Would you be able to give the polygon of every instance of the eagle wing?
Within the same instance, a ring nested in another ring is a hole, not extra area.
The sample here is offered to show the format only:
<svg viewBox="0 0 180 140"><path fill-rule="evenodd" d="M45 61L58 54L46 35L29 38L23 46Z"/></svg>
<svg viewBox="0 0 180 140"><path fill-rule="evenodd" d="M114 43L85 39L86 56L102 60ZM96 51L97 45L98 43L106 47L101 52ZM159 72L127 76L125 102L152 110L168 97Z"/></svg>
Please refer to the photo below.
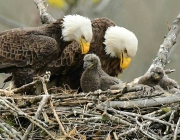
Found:
<svg viewBox="0 0 180 140"><path fill-rule="evenodd" d="M17 28L19 29L14 29L5 31L0 33L0 69L2 69L12 67L22 67L30 65L32 65L38 61L39 61L45 58L50 55L57 50L56 40L52 38L45 35L42 31L37 29L38 28Z"/></svg>
<svg viewBox="0 0 180 140"><path fill-rule="evenodd" d="M120 83L120 80L114 77L108 76L102 76L101 78L100 76L101 89L104 90L110 89L111 86L116 85Z"/></svg>
<svg viewBox="0 0 180 140"><path fill-rule="evenodd" d="M77 42L74 41L71 43L63 49L60 55L57 60L52 61L48 66L51 70L49 70L53 73L65 75L66 74L70 71L72 71L77 68L81 65L82 65L83 61L83 55L81 53L79 45Z"/></svg>

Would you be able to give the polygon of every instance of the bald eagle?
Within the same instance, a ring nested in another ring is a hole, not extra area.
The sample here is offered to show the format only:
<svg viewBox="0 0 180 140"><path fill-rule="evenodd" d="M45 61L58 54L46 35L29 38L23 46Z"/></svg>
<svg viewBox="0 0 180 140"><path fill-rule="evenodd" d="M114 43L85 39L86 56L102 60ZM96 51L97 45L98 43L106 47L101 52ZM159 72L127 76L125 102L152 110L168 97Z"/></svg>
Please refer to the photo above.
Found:
<svg viewBox="0 0 180 140"><path fill-rule="evenodd" d="M90 46L90 49L88 53L93 53L97 55L100 59L102 64L102 68L108 75L112 76L116 76L120 73L122 73L124 69L128 67L131 61L131 58L135 56L137 51L138 45L138 41L134 33L122 27L117 26L110 20L106 18L97 18L91 21L92 24L93 36ZM68 46L57 60L50 64L54 64L48 67L54 67L55 65L59 69L55 72L56 76L52 76L56 81L56 86L63 86L67 84L68 85L73 89L77 89L80 85L80 78L82 74L83 70L83 55L79 53L79 48L76 47L78 44L75 41L68 45Z"/></svg>
<svg viewBox="0 0 180 140"><path fill-rule="evenodd" d="M77 48L81 50L80 54L86 54L89 50L90 46L90 42L92 38L92 28L90 19L79 15L68 15L63 18L58 20L54 23L39 27L19 28L8 30L0 33L0 73L12 73L12 76L5 80L6 83L9 79L13 81L14 87L19 87L27 83L32 82L34 76L43 74L46 70L46 66L58 58L65 51L67 46L73 41L77 42ZM28 88L27 92L30 91Z"/></svg>

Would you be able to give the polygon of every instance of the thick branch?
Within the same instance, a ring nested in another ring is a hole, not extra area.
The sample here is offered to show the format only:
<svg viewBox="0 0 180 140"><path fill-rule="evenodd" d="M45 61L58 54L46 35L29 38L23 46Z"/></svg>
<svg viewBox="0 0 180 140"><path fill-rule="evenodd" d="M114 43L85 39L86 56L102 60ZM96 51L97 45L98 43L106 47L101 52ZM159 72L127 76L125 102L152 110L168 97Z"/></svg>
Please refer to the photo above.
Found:
<svg viewBox="0 0 180 140"><path fill-rule="evenodd" d="M35 4L36 4L38 9L39 9L41 21L44 25L44 23L48 24L57 21L48 13L47 12L47 7L45 7L45 0L34 0Z"/></svg>
<svg viewBox="0 0 180 140"><path fill-rule="evenodd" d="M154 97L150 99L140 99L136 100L124 101L111 101L104 103L103 103L97 106L104 106L106 104L110 105L108 106L110 107L117 108L117 107L121 108L125 108L128 109L136 107L140 108L147 107L160 106L158 105L166 104L175 103L180 101L180 93L175 93L177 94L173 94L165 97L160 96L162 97L156 97L156 98Z"/></svg>
<svg viewBox="0 0 180 140"><path fill-rule="evenodd" d="M156 65L163 67L164 67L167 61L168 56L170 53L170 51L173 46L176 42L176 39L179 33L180 29L180 14L176 17L175 21L174 21L170 31L168 33L162 45L160 45L160 48L158 52L157 56L150 67L148 71L150 71L150 69Z"/></svg>

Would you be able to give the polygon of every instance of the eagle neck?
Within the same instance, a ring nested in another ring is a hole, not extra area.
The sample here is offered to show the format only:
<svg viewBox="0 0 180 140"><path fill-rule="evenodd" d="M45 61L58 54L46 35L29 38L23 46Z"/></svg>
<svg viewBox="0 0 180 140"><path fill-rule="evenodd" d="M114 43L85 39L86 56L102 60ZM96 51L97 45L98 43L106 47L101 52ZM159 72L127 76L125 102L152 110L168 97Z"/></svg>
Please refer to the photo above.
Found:
<svg viewBox="0 0 180 140"><path fill-rule="evenodd" d="M53 23L47 25L45 29L46 29L46 34L47 32L48 36L53 38L58 42L63 40L62 35L62 29L61 25L62 23L57 21Z"/></svg>

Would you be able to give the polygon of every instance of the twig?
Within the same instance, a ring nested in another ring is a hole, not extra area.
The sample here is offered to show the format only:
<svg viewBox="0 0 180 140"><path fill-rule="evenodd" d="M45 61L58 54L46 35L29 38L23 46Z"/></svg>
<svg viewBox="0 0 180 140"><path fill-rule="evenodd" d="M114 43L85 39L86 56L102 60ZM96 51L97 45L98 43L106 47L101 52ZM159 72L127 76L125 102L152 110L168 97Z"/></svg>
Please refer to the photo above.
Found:
<svg viewBox="0 0 180 140"><path fill-rule="evenodd" d="M177 140L177 135L180 124L180 116L179 118L174 132L174 136L173 140Z"/></svg>
<svg viewBox="0 0 180 140"><path fill-rule="evenodd" d="M50 101L50 105L56 119L64 135L67 136L67 134L58 116L54 108L52 101Z"/></svg>
<svg viewBox="0 0 180 140"><path fill-rule="evenodd" d="M141 132L142 133L150 138L154 140L157 140L158 135L157 137L156 135L156 139L155 136L152 135L154 134L148 134L151 132L147 132L149 131L143 129L143 125L138 121L138 117L136 117L136 122L139 126L139 129ZM158 139L159 139L159 138L158 137Z"/></svg>
<svg viewBox="0 0 180 140"><path fill-rule="evenodd" d="M149 113L144 116L156 117L155 116L156 113L161 113L162 112L161 108L160 110L157 110ZM158 118L158 117L157 116L157 118Z"/></svg>
<svg viewBox="0 0 180 140"><path fill-rule="evenodd" d="M19 114L19 115L23 116L31 121L31 123L35 124L36 125L42 129L44 131L50 136L51 136L52 139L54 139L54 136L51 135L48 130L46 130L43 126L47 127L47 125L36 118L31 116L30 116L22 111L17 107L13 104L8 101L9 100L3 99L0 95L0 101L1 99L0 104L4 105L10 109L10 112Z"/></svg>
<svg viewBox="0 0 180 140"><path fill-rule="evenodd" d="M171 126L173 129L174 125L171 124L171 123L157 119L153 117L149 117L147 116L134 113L122 111L118 111L118 110L112 108L108 108L109 111L113 111L120 114L124 114L136 117L138 117L149 120L157 122Z"/></svg>
<svg viewBox="0 0 180 140"><path fill-rule="evenodd" d="M166 69L165 72L165 74L169 74L176 71L175 69Z"/></svg>
<svg viewBox="0 0 180 140"><path fill-rule="evenodd" d="M102 115L103 117L107 117L111 120L116 122L117 123L126 124L124 125L132 126L132 124L124 120L119 118L120 117L116 117L112 115L107 113L108 112L104 112Z"/></svg>
<svg viewBox="0 0 180 140"><path fill-rule="evenodd" d="M18 88L14 88L14 89L9 91L4 89L0 89L0 91L2 94L0 95L11 96L15 93L18 92L20 92L26 88L30 86L32 86L40 82L40 80L36 80L28 84L26 84Z"/></svg>
<svg viewBox="0 0 180 140"><path fill-rule="evenodd" d="M168 116L173 112L170 111L158 117L155 118L159 119L162 119ZM169 126L168 125L168 127L169 127Z"/></svg>
<svg viewBox="0 0 180 140"><path fill-rule="evenodd" d="M22 134L21 136L20 132L18 132L14 129L13 128L13 127L6 123L1 120L0 121L0 126L5 133L9 135L9 136L15 140L23 139L22 138Z"/></svg>
<svg viewBox="0 0 180 140"><path fill-rule="evenodd" d="M72 139L72 140L76 140L76 139L70 136L69 137L65 130L57 114L55 109L51 100L50 101L50 105L54 115L60 127L60 128L65 136ZM46 76L45 74L42 80L43 88L45 94L48 95L49 95L47 88L46 83L49 82L51 72L50 74L50 72L46 72Z"/></svg>
<svg viewBox="0 0 180 140"><path fill-rule="evenodd" d="M36 112L34 117L37 118L39 117L40 113L41 113L43 108L46 104L50 96L48 95L44 96L43 97ZM26 131L23 136L23 139L21 140L26 140L28 135L29 135L30 132L33 126L33 124L30 124L26 130Z"/></svg>
<svg viewBox="0 0 180 140"><path fill-rule="evenodd" d="M131 128L130 130L126 130L125 132L118 135L118 138L121 138L122 136L129 135L132 133L136 132L138 129L137 125L135 128Z"/></svg>
<svg viewBox="0 0 180 140"><path fill-rule="evenodd" d="M36 80L28 84L22 86L18 88L16 88L10 91L10 92L15 93L16 92L20 92L26 88L30 86L32 86L40 82L39 80Z"/></svg>
<svg viewBox="0 0 180 140"><path fill-rule="evenodd" d="M113 132L114 139L117 140L118 140L118 136L117 136L116 132Z"/></svg>
<svg viewBox="0 0 180 140"><path fill-rule="evenodd" d="M5 95L6 97L11 96L15 93L12 92L7 90L1 89L0 90L1 95L0 93L1 96Z"/></svg>
<svg viewBox="0 0 180 140"><path fill-rule="evenodd" d="M34 117L37 118L40 116L40 112L41 113L43 108L46 104L47 103L50 96L47 94L45 95L47 96L43 96L43 97L36 112ZM40 80L42 81L43 87L44 88L45 81L46 82L48 82L50 77L49 72L45 72L47 73L41 78L40 76ZM29 135L30 132L33 126L33 124L30 124L27 129L23 137L23 140L26 140L28 135ZM54 136L53 135L49 133L52 138L54 139ZM44 90L45 94L47 91Z"/></svg>
<svg viewBox="0 0 180 140"><path fill-rule="evenodd" d="M171 114L168 122L170 123L174 117L175 110L173 110L168 112L172 113ZM167 134L169 130L169 126L166 126L166 130L165 130L164 134Z"/></svg>

